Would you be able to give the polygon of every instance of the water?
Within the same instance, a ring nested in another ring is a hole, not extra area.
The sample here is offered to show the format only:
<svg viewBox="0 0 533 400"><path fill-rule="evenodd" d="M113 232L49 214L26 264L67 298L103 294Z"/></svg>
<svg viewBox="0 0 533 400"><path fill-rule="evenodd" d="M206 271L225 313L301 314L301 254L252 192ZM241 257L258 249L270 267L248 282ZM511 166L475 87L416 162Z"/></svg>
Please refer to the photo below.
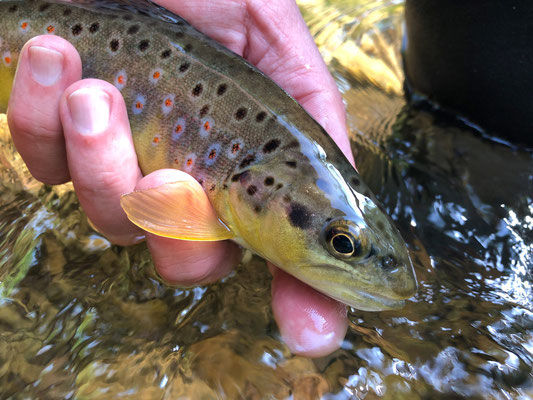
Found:
<svg viewBox="0 0 533 400"><path fill-rule="evenodd" d="M153 399L202 398L380 399L533 399L533 154L482 138L474 129L434 113L407 107L402 96L403 79L400 56L402 3L398 1L299 1L301 9L341 89L347 106L352 145L360 171L398 224L409 246L420 284L418 295L402 310L374 313L351 310L349 331L341 349L327 357L315 360L293 356L282 343L269 306L270 277L263 261L254 257L221 283L184 291L160 283L144 246L117 248L89 228L70 185L48 188L30 178L4 130L0 135L0 398Z"/></svg>

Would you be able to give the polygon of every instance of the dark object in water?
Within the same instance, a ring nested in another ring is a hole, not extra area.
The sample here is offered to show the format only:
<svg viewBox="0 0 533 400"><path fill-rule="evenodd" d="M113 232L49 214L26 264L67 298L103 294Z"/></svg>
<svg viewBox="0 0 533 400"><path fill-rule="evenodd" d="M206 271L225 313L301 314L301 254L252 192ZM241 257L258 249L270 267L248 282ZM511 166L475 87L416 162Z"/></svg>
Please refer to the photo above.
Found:
<svg viewBox="0 0 533 400"><path fill-rule="evenodd" d="M419 93L435 105L462 115L491 133L516 143L533 145L533 48L532 44L533 14L533 2L526 0L498 1L406 0L406 33L403 52L406 77L407 97L412 101Z"/></svg>

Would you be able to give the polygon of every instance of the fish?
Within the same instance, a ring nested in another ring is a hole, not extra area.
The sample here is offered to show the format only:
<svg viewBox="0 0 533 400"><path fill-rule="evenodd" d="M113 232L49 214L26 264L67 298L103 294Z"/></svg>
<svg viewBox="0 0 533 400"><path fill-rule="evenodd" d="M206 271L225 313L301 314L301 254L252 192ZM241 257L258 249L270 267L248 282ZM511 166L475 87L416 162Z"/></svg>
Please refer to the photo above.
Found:
<svg viewBox="0 0 533 400"><path fill-rule="evenodd" d="M120 203L131 221L149 232L183 240L232 240L274 264L324 294L360 310L377 311L401 307L417 290L416 278L406 245L398 230L356 170L324 129L287 93L250 63L195 29L179 16L146 0L78 0L71 2L40 0L0 0L0 110L6 108L20 50L30 38L40 35L56 35L67 39L80 53L84 76L112 82L121 92L127 105L135 149L142 172L146 175L161 168L175 168L191 175L195 181L173 182L157 188L125 194ZM211 213L194 205L200 190L210 204Z"/></svg>

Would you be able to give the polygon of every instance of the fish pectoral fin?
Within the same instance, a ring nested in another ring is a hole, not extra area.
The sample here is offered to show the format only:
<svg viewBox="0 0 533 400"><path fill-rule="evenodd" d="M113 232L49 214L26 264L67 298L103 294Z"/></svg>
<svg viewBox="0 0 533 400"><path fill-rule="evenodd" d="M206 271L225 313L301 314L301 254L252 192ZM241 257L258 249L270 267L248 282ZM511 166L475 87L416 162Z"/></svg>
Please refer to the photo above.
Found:
<svg viewBox="0 0 533 400"><path fill-rule="evenodd" d="M215 241L229 239L235 237L233 233L217 216L207 196L199 183L194 180L171 182L155 188L136 191L121 196L121 205L128 217L134 224L147 231L156 235L177 239L197 241Z"/></svg>

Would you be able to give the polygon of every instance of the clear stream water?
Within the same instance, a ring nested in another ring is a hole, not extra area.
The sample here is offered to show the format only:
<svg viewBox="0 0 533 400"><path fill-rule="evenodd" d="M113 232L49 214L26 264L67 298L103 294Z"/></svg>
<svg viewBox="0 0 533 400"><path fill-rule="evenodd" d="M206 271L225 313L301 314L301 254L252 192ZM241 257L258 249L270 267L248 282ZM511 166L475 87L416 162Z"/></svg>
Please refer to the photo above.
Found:
<svg viewBox="0 0 533 400"><path fill-rule="evenodd" d="M218 284L186 290L170 287L158 280L144 245L126 248L114 246L90 229L70 185L46 187L32 179L14 150L6 130L0 129L0 398L87 399L215 399L219 398L274 399L533 399L533 153L485 139L466 125L406 105L402 93L403 78L400 54L403 3L399 1L299 1L301 9L346 100L352 144L360 171L397 223L409 246L420 284L419 293L401 311L373 313L351 310L349 330L341 349L324 358L313 360L292 355L281 341L270 308L270 276L263 260L255 257Z"/></svg>

